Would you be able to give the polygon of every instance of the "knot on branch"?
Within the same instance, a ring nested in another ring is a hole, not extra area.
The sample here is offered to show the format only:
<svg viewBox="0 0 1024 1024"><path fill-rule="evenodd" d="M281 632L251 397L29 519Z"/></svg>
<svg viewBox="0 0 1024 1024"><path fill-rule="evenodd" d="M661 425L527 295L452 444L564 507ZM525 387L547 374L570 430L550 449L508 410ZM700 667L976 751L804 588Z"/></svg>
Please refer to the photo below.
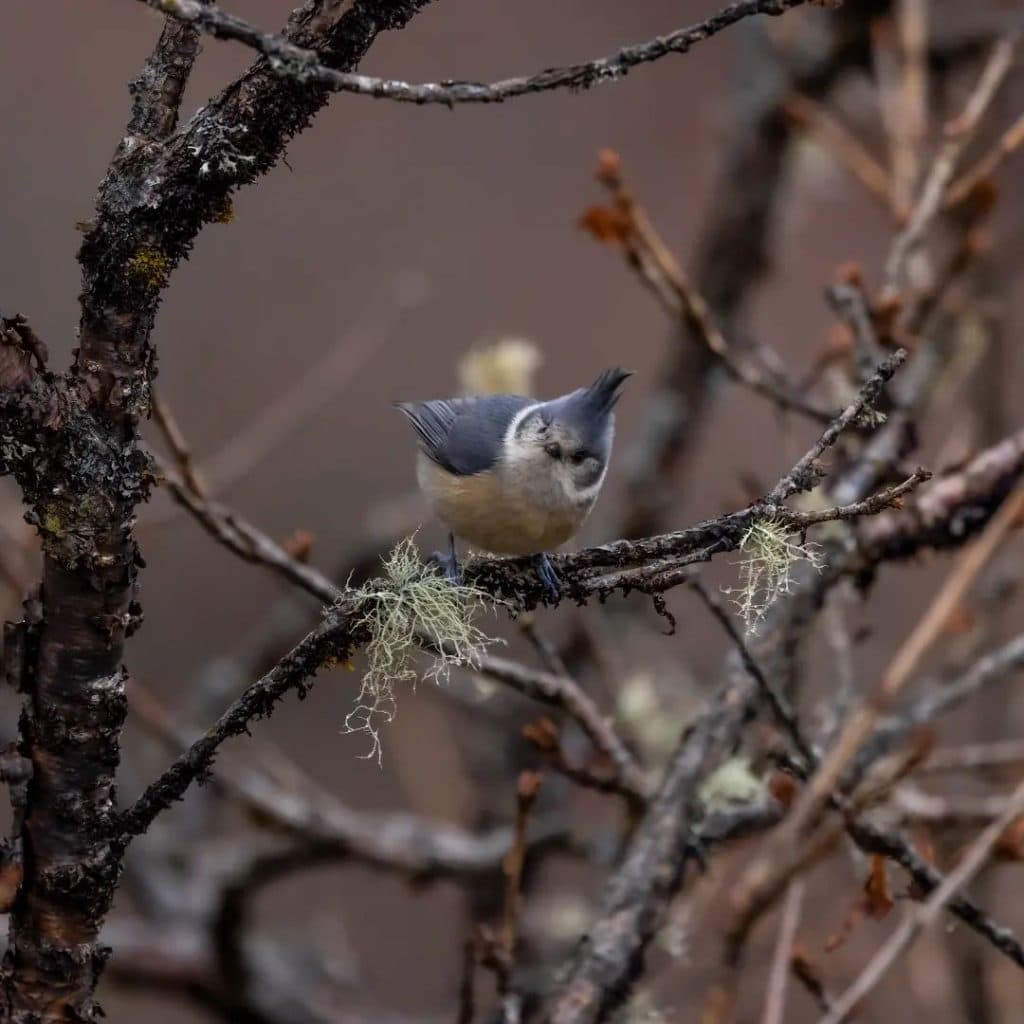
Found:
<svg viewBox="0 0 1024 1024"><path fill-rule="evenodd" d="M60 397L52 376L46 369L47 352L44 345L22 316L7 317L0 314L0 475L14 473L39 445L41 433L60 425Z"/></svg>
<svg viewBox="0 0 1024 1024"><path fill-rule="evenodd" d="M67 569L83 564L101 571L110 557L101 554L105 541L129 537L134 507L147 498L154 476L151 460L135 441L110 428L90 401L89 387L79 374L58 378L46 369L46 347L21 316L0 317L0 474L12 474L21 486L27 507L26 520L39 529L45 552Z"/></svg>
<svg viewBox="0 0 1024 1024"><path fill-rule="evenodd" d="M69 395L64 404L61 428L46 430L45 444L28 444L13 470L29 506L25 519L39 530L45 552L68 570L82 564L100 571L108 566L109 556L102 553L110 542L129 537L136 504L146 500L155 477L149 456L133 442L124 441L103 429L94 412Z"/></svg>

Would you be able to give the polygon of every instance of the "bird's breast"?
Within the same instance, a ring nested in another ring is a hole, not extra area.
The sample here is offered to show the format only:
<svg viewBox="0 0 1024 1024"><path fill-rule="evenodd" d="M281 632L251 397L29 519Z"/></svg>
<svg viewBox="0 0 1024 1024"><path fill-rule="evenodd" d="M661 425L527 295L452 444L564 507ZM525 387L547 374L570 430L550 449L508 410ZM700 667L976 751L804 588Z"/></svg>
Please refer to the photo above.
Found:
<svg viewBox="0 0 1024 1024"><path fill-rule="evenodd" d="M553 550L566 542L579 530L593 506L593 498L583 502L571 502L560 487L537 474L509 473L498 470L465 476L451 474L421 454L418 461L417 472L419 483L435 514L451 531L474 547L496 554L524 555Z"/></svg>

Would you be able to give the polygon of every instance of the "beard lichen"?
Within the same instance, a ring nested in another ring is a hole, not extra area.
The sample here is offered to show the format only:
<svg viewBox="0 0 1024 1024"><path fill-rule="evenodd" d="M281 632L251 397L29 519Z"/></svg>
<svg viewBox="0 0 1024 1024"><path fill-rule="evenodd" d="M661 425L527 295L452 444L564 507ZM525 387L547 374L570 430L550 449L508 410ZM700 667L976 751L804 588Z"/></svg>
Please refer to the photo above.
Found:
<svg viewBox="0 0 1024 1024"><path fill-rule="evenodd" d="M739 547L742 557L739 563L739 587L725 589L725 593L731 596L741 615L748 635L756 634L768 610L779 597L789 593L793 584L793 569L798 562L807 562L816 572L824 568L824 558L818 546L800 540L777 519L763 518L754 522L745 533Z"/></svg>
<svg viewBox="0 0 1024 1024"><path fill-rule="evenodd" d="M364 651L367 665L354 708L346 716L342 733L366 733L372 745L363 758L381 760L382 750L379 727L392 722L397 712L396 684L411 684L413 689L420 678L446 683L453 667L479 668L481 657L488 646L501 641L488 635L473 623L480 611L494 607L494 599L485 591L469 584L449 582L434 566L423 561L412 537L402 540L383 561L383 574L356 593L362 613L357 628L370 637ZM420 659L427 659L427 664L418 671Z"/></svg>

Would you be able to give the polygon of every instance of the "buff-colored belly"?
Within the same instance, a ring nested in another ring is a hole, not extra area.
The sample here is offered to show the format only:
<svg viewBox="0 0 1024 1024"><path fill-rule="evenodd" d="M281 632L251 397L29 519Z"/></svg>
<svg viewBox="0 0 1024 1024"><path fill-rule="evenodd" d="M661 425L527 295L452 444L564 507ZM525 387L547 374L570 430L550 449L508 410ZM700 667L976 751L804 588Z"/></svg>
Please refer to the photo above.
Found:
<svg viewBox="0 0 1024 1024"><path fill-rule="evenodd" d="M528 495L507 493L493 473L484 473L463 477L454 476L421 455L417 466L419 482L436 516L458 537L477 549L497 554L522 555L551 551L568 541L581 527L590 510L591 504L550 508L530 500Z"/></svg>

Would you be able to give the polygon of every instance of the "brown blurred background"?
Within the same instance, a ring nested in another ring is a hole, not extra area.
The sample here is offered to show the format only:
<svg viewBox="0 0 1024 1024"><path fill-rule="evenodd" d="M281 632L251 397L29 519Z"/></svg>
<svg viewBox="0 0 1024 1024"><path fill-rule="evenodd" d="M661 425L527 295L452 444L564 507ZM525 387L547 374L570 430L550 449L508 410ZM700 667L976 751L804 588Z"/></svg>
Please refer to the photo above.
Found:
<svg viewBox="0 0 1024 1024"><path fill-rule="evenodd" d="M744 23L679 58L670 58L585 94L556 93L486 108L421 108L341 95L289 149L288 161L236 197L234 223L207 227L166 293L154 337L160 359L159 391L174 409L200 463L217 453L292 387L333 350L325 401L218 494L279 539L300 527L315 535L314 561L331 570L364 545L383 503L406 496L412 485L412 438L389 404L395 398L444 396L457 390L457 362L472 345L509 335L531 339L543 353L539 392L561 394L617 361L637 371L621 405L618 452L627 452L672 334L662 312L615 255L576 227L582 210L603 198L593 176L598 149L615 148L653 221L686 263L730 131L746 48L756 27ZM159 33L160 17L130 0L7 0L0 15L0 304L28 316L61 367L75 344L78 222L90 217L95 190L126 122L127 86ZM698 19L719 6L710 0L558 0L448 0L431 6L404 32L381 35L363 70L414 81L453 77L491 79L593 56ZM446 1020L452 1012L468 919L457 890L447 884L416 892L398 880L345 866L316 872L266 893L264 910L276 931L351 949L362 967L360 986L394 1008ZM143 630L129 645L129 668L176 708L213 659L234 656L279 635L282 588L264 572L236 560L158 493L141 517ZM445 700L424 687L402 699L400 716L384 735L384 767L361 759L364 738L339 735L355 677L327 675L303 704L289 699L261 729L318 779L356 808L402 808L472 824L477 813L472 767L449 740L472 719L451 717ZM822 295L838 263L858 259L874 282L892 229L883 214L820 147L798 146L775 234L772 271L748 319L798 370L819 347L832 321ZM766 404L725 384L691 457L673 520L679 527L741 501L740 473L772 481L810 437L805 424L784 433ZM885 663L935 577L927 564L882 581L872 608L854 614L880 626L856 656L865 677ZM654 1002L667 1020L693 1020L707 967L698 931L682 960L663 959ZM713 682L724 646L689 598L678 594L669 601L682 626L658 657L685 656L699 684ZM1005 371L981 378L984 402L1001 403L1010 428L1019 427L1023 361L1015 339L1024 323L1019 273L1012 271ZM242 47L206 40L185 101L185 116L249 61ZM101 998L111 1020L189 1021L203 1016L165 996L126 995L107 982ZM966 1019L923 958L911 1000L938 1022ZM805 942L822 944L846 912L825 884L808 897ZM555 869L538 901L599 893L600 877ZM609 540L621 484L616 465L584 540ZM123 794L130 795L167 757L136 740ZM1020 228L1020 156L1003 169L1006 192L1000 225ZM248 0L230 7L268 29L283 23L288 3ZM1022 109L1024 86L1018 75L994 106L993 124L1005 124ZM888 926L871 922L851 945L842 980ZM851 112L871 126L870 94L854 84L845 95ZM1000 962L992 968L1021 1006L1024 984ZM792 993L793 1021L814 1018L801 992ZM14 701L5 696L3 739L13 736ZM966 5L940 2L935 18L955 18ZM0 493L8 519L17 494L6 480ZM769 955L773 926L766 924L756 956ZM425 522L423 544L436 547L440 531ZM895 974L884 1000L901 1005ZM940 431L928 441L933 452L950 438ZM1000 16L1014 4L987 4ZM553 635L566 616L549 616Z"/></svg>

